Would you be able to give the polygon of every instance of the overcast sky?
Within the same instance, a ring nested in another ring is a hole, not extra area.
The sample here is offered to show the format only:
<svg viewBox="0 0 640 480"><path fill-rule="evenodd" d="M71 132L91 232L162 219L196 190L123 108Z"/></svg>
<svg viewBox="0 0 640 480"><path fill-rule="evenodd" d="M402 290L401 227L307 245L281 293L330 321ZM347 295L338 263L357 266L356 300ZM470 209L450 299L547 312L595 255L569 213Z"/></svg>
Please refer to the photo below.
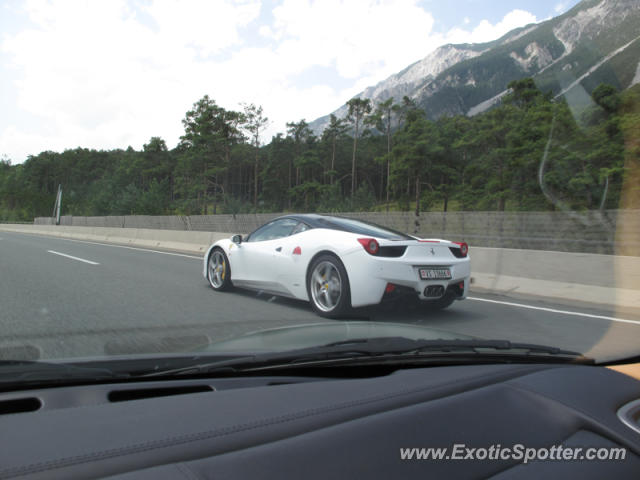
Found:
<svg viewBox="0 0 640 480"><path fill-rule="evenodd" d="M26 1L0 0L0 157L9 158L14 164L45 150L59 151L77 147L104 149L132 147L139 150L152 136L161 136L172 149L183 132L181 121L194 102L207 94L227 109L240 109L240 101L262 105L271 122L265 141L274 133L285 130L285 122L303 119L311 121L334 110L354 95L429 54L435 48L445 43L484 42L497 38L513 28L550 18L571 8L578 0L389 0L239 0L40 0Z"/></svg>

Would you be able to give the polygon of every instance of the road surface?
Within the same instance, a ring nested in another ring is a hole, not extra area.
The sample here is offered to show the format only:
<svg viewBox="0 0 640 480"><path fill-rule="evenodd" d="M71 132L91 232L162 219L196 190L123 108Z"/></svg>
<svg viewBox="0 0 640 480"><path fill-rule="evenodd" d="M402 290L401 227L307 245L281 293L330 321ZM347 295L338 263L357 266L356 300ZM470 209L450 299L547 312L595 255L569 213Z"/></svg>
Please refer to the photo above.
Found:
<svg viewBox="0 0 640 480"><path fill-rule="evenodd" d="M150 353L193 348L204 341L218 341L261 329L325 321L313 313L308 303L242 290L226 293L214 292L201 274L201 259L196 256L33 235L0 232L0 356L7 357L10 347L29 345L40 349L42 358L60 358L138 352ZM497 338L551 345L587 353L600 359L640 354L640 313L618 313L585 305L564 306L542 299L519 299L472 292L467 300L455 303L449 309L434 313L407 302L356 310L353 317L358 319L409 323L485 338Z"/></svg>

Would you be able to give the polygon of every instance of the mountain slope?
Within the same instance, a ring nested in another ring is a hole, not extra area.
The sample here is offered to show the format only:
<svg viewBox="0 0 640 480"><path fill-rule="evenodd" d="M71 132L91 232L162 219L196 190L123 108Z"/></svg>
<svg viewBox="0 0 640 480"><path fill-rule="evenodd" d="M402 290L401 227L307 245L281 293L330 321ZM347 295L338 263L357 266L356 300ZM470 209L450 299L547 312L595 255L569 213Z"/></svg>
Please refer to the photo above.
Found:
<svg viewBox="0 0 640 480"><path fill-rule="evenodd" d="M588 102L588 93L602 81L624 89L640 81L640 2L636 0L584 0L566 13L547 21L513 30L498 40L482 44L447 45L440 47L426 57L376 85L366 89L357 97L373 99L374 104L392 97L399 102L405 95L412 99L434 119L444 115L466 114L473 115L482 112L498 102L505 93L509 82L526 77L533 77L541 90L553 92L554 96L564 95L577 106ZM327 115L311 123L312 130L320 133L329 121ZM347 109L345 104L333 113L340 118L346 117Z"/></svg>

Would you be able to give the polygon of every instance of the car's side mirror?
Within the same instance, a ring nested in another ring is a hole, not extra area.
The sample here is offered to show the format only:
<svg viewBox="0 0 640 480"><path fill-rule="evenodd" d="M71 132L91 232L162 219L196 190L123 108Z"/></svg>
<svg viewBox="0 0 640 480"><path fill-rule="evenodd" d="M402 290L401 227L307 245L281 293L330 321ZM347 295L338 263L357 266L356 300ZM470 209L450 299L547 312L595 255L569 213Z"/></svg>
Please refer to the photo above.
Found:
<svg viewBox="0 0 640 480"><path fill-rule="evenodd" d="M238 245L239 245L242 243L243 239L242 240L242 235L237 234L237 235L232 236L231 241L232 239L232 242Z"/></svg>

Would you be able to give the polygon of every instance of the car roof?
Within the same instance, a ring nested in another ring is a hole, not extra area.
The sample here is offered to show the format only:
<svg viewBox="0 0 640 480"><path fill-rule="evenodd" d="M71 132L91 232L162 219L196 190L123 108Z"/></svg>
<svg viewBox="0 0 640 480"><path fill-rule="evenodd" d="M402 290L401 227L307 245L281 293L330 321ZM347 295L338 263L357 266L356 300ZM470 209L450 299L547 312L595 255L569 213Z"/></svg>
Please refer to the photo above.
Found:
<svg viewBox="0 0 640 480"><path fill-rule="evenodd" d="M323 228L365 234L362 229L344 223L345 220L358 222L366 228L366 226L372 227L383 230L385 234L381 234L379 229L375 235L371 232L369 234L383 238L394 239L411 239L413 238L401 232L369 222L352 218L333 215L309 214L291 214L276 218L273 220L284 219L292 219L306 224L313 228Z"/></svg>
<svg viewBox="0 0 640 480"><path fill-rule="evenodd" d="M293 219L298 221L303 222L310 226L315 228L324 227L326 228L326 222L341 217L332 216L328 215L314 214L291 214L276 218L273 220L284 219Z"/></svg>

